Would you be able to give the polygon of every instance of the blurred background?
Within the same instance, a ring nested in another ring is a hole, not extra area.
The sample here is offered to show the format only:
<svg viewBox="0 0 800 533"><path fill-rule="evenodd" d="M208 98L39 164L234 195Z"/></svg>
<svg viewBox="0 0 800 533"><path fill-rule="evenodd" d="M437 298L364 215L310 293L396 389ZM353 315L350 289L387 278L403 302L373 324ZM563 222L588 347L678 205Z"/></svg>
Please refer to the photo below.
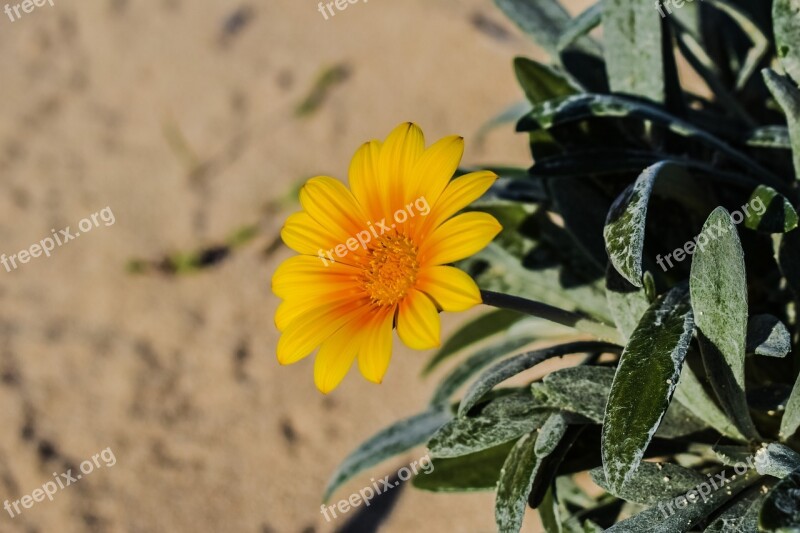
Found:
<svg viewBox="0 0 800 533"><path fill-rule="evenodd" d="M10 272L0 269L0 501L18 499L109 447L116 459L17 516L0 510L0 532L329 532L345 526L358 510L327 523L320 512L321 494L330 473L353 448L384 425L422 410L441 372L423 381L418 375L431 354L407 351L396 342L392 364L383 386L369 384L353 371L333 394L323 397L313 385L313 358L283 369L276 361L275 298L269 289L272 272L291 252L275 240L285 218L296 209L296 189L306 178L323 173L345 180L350 157L364 140L385 137L400 121L417 121L430 142L450 133L466 136L465 164L530 164L526 138L507 125L478 140L477 132L492 116L523 98L510 67L514 55L545 58L488 0L361 0L326 20L313 0L214 1L210 0L54 0L13 21L0 12L0 253L15 254L58 231L108 207L116 223L98 228ZM395 491L394 509L381 526L381 531L493 532L493 494L441 495L420 492L408 486ZM424 455L423 448L359 476L333 496L334 502ZM447 315L444 322L446 335L468 316ZM538 531L533 511L528 513L525 531ZM590 4L575 1L569 8L576 13Z"/></svg>

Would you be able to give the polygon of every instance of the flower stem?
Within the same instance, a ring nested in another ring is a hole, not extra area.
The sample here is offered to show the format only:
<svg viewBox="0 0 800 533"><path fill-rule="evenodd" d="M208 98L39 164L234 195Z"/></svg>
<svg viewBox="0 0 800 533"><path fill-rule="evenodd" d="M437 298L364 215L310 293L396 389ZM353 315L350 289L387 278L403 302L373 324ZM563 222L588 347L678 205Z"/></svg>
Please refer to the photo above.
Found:
<svg viewBox="0 0 800 533"><path fill-rule="evenodd" d="M544 303L506 294L489 291L481 290L481 294L484 304L494 307L510 310L537 317L570 327L592 335L600 339L624 346L624 341L619 332L613 327L591 320L580 314L558 308Z"/></svg>

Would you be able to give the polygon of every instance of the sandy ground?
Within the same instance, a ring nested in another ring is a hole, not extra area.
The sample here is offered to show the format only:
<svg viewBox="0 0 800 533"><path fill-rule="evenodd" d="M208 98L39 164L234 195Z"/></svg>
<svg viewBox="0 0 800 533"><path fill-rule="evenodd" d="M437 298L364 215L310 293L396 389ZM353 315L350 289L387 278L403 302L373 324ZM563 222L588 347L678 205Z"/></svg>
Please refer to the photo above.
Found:
<svg viewBox="0 0 800 533"><path fill-rule="evenodd" d="M100 459L93 472L13 518L0 509L1 532L325 532L343 525L347 518L326 523L319 511L322 488L333 469L354 446L386 424L422 409L436 381L417 378L429 354L397 349L384 385L370 385L353 372L335 393L325 398L313 388L311 359L284 369L274 359L277 336L272 317L278 301L270 293L270 275L289 250L264 253L290 211L274 207L299 180L322 173L344 178L351 154L364 140L385 136L394 125L410 119L422 125L430 141L453 132L467 136L466 163L528 163L526 141L509 127L491 134L482 146L473 141L476 130L493 114L521 98L510 65L515 54L543 57L487 0L386 0L356 3L326 22L311 0L264 0L245 3L205 0L55 0L12 22L0 12L0 253L14 254L64 228L109 207L115 224L100 226L10 272L0 270L0 500L17 500L98 453L110 447L117 462L111 466ZM434 495L406 489L382 532L493 532L493 494ZM130 274L125 267L135 257L156 260L166 254L216 245L239 227L258 222L262 234L215 266L191 275ZM300 117L296 112L321 73L332 67L341 75L312 112ZM425 453L420 449L363 475L336 493L340 499ZM525 531L536 531L534 512L528 514ZM447 332L465 317L448 317Z"/></svg>

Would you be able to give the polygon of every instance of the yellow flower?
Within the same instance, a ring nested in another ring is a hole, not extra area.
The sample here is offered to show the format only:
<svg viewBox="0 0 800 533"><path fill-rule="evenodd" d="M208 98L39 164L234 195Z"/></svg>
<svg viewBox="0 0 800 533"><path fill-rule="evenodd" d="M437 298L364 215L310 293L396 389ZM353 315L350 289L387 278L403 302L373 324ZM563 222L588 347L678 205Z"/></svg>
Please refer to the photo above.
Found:
<svg viewBox="0 0 800 533"><path fill-rule="evenodd" d="M299 254L283 262L273 275L272 290L282 301L275 315L276 325L281 334L276 352L280 364L293 364L317 349L314 372L316 386L326 394L340 383L357 357L360 372L371 382L381 383L391 358L392 330L396 327L400 339L412 349L427 350L440 344L439 311L461 312L481 303L479 288L467 274L447 264L469 257L484 248L503 229L493 216L475 211L452 216L485 193L496 179L496 174L486 171L472 173L450 181L463 155L463 138L455 136L445 137L426 149L421 129L407 122L397 127L383 143L374 140L365 144L354 154L349 171L350 190L334 178L321 176L310 179L299 192L302 211L289 216L281 233L284 243Z"/></svg>

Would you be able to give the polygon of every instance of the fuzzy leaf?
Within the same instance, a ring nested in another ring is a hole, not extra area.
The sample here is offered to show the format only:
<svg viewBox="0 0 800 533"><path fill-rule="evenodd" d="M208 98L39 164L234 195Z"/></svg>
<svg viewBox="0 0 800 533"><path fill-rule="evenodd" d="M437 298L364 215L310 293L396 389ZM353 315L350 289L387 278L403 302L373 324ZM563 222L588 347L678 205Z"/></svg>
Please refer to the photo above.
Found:
<svg viewBox="0 0 800 533"><path fill-rule="evenodd" d="M791 336L785 325L777 318L771 315L765 314L751 316L748 321L747 340L747 353L754 353L758 355L781 358L785 357L791 350Z"/></svg>
<svg viewBox="0 0 800 533"><path fill-rule="evenodd" d="M692 413L725 436L737 440L746 440L736 427L708 394L696 375L689 365L684 365L681 374L680 381L675 393L675 399L687 408L691 409Z"/></svg>
<svg viewBox="0 0 800 533"><path fill-rule="evenodd" d="M745 224L747 228L767 233L786 233L796 228L798 224L798 216L794 208L788 200L770 187L759 185L749 199L748 203L754 210L748 212L745 218ZM760 205L763 211L759 215L755 210L755 205Z"/></svg>
<svg viewBox="0 0 800 533"><path fill-rule="evenodd" d="M360 472L392 457L424 443L444 424L453 416L448 411L441 409L434 409L397 422L379 432L363 443L342 462L329 481L324 493L323 500L327 501L336 489Z"/></svg>
<svg viewBox="0 0 800 533"><path fill-rule="evenodd" d="M462 456L493 447L513 440L540 427L548 417L549 413L541 411L528 392L499 397L489 402L476 416L460 417L451 420L439 429L427 443L432 457L437 458L446 458Z"/></svg>
<svg viewBox="0 0 800 533"><path fill-rule="evenodd" d="M651 304L644 288L638 288L632 285L609 263L606 274L606 294L609 308L619 331L623 334L625 339L629 339L644 314Z"/></svg>
<svg viewBox="0 0 800 533"><path fill-rule="evenodd" d="M497 489L495 508L495 517L499 532L509 533L520 532L529 494L540 463L534 451L536 436L532 434L526 434L516 444L509 454L501 471Z"/></svg>
<svg viewBox="0 0 800 533"><path fill-rule="evenodd" d="M601 23L603 8L603 2L599 1L581 13L570 22L564 30L559 39L558 44L558 49L563 50L572 44L579 38L585 36Z"/></svg>
<svg viewBox="0 0 800 533"><path fill-rule="evenodd" d="M780 428L779 434L782 441L788 440L795 434L800 426L800 376L798 376L788 401L786 405Z"/></svg>
<svg viewBox="0 0 800 533"><path fill-rule="evenodd" d="M605 0L602 16L606 67L612 91L644 97L655 102L663 102L665 93L664 70L664 62L662 51L661 21L658 13L649 2L638 0Z"/></svg>
<svg viewBox="0 0 800 533"><path fill-rule="evenodd" d="M791 82L788 78L781 76L771 69L764 69L762 72L766 85L783 110L787 118L788 128L792 146L795 175L800 180L800 90L795 83Z"/></svg>
<svg viewBox="0 0 800 533"><path fill-rule="evenodd" d="M500 362L481 375L466 393L459 407L459 416L466 414L488 392L496 385L550 358L576 353L593 352L617 351L618 347L612 344L596 342L577 342L524 353Z"/></svg>
<svg viewBox="0 0 800 533"><path fill-rule="evenodd" d="M646 449L666 412L679 379L682 365L692 336L693 320L685 289L678 287L658 299L647 311L622 354L612 386L605 412L602 439L603 464L608 483L616 492L620 492L637 468Z"/></svg>
<svg viewBox="0 0 800 533"><path fill-rule="evenodd" d="M779 479L783 479L794 471L800 468L800 454L784 445L777 443L771 443L757 450L755 457L755 467L759 474L764 475L768 475Z"/></svg>
<svg viewBox="0 0 800 533"><path fill-rule="evenodd" d="M641 462L628 482L619 493L615 493L612 487L607 483L603 469L600 467L593 469L589 472L592 479L595 483L608 492L627 501L645 505L651 505L686 493L691 489L706 481L706 477L690 469L669 463Z"/></svg>
<svg viewBox="0 0 800 533"><path fill-rule="evenodd" d="M762 531L786 533L792 533L800 531L800 469L797 469L774 486L768 495L761 509L759 520L759 526Z"/></svg>
<svg viewBox="0 0 800 533"><path fill-rule="evenodd" d="M727 484L725 490L715 490L704 500L695 496L696 500L692 503L688 503L686 496L679 496L674 500L662 502L647 509L630 518L616 524L605 531L612 533L680 533L691 531L694 526L706 519L718 509L728 502L732 500L741 492L758 479L758 475L752 470L743 475L738 476ZM676 503L680 501L684 503L680 508ZM731 481L731 475L727 475L726 479Z"/></svg>
<svg viewBox="0 0 800 533"><path fill-rule="evenodd" d="M694 310L701 352L708 376L726 414L736 423L739 430L747 437L757 438L758 434L750 416L745 394L745 356L748 310L747 297L747 284L743 252L736 229L727 211L720 207L713 211L703 227L702 234L707 236L708 243L702 247L699 240L691 267L690 286L692 306Z"/></svg>
<svg viewBox="0 0 800 533"><path fill-rule="evenodd" d="M428 473L415 476L412 483L416 488L433 492L466 492L494 490L497 484L501 469L514 443L510 442L495 447L459 457L432 459L433 470Z"/></svg>
<svg viewBox="0 0 800 533"><path fill-rule="evenodd" d="M557 0L495 0L495 4L515 23L539 45L553 57L558 57L558 47L560 36L569 25L571 18L568 13ZM588 39L584 39L579 43L580 47L590 51L593 47Z"/></svg>
<svg viewBox="0 0 800 533"><path fill-rule="evenodd" d="M784 69L796 82L800 84L800 0L775 0L773 6L773 22L777 52Z"/></svg>
<svg viewBox="0 0 800 533"><path fill-rule="evenodd" d="M754 488L749 490L732 505L725 509L721 515L716 519L706 528L705 533L752 533L758 531L758 518L761 507L767 495L762 493L759 488Z"/></svg>
<svg viewBox="0 0 800 533"><path fill-rule="evenodd" d="M663 174L683 173L682 167L670 162L660 162L645 169L633 184L618 197L609 211L604 230L607 251L609 259L618 272L630 283L636 287L642 287L642 257L649 200L656 180Z"/></svg>
<svg viewBox="0 0 800 533"><path fill-rule="evenodd" d="M562 410L581 415L597 423L602 422L607 399L614 377L614 369L605 367L582 366L564 368L551 373L544 378L543 382L532 384L532 393L540 405Z"/></svg>

